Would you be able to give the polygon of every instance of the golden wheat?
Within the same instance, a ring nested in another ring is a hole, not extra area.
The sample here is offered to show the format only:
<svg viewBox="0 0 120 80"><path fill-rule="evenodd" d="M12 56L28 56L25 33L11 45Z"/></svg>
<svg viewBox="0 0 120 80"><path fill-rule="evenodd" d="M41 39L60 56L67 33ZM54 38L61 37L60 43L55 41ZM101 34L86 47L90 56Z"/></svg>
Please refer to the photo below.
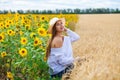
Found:
<svg viewBox="0 0 120 80"><path fill-rule="evenodd" d="M77 63L76 64L75 68L73 70L71 75L70 73L70 79L68 80L120 80L120 14L98 14L94 15L79 15L79 21L76 25L76 32L80 35L81 39L73 44L74 57L79 56L81 57L81 61ZM62 80L66 80L65 78Z"/></svg>

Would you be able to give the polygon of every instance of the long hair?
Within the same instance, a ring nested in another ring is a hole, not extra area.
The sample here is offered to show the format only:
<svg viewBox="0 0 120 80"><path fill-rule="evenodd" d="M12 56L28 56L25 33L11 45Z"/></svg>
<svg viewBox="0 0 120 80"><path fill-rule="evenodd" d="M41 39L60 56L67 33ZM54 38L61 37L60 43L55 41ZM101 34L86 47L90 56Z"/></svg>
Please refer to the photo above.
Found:
<svg viewBox="0 0 120 80"><path fill-rule="evenodd" d="M54 38L57 32L56 27L56 23L55 23L52 29L52 35L49 41L48 42L47 48L46 51L46 58L47 60L49 56L51 51L51 45Z"/></svg>

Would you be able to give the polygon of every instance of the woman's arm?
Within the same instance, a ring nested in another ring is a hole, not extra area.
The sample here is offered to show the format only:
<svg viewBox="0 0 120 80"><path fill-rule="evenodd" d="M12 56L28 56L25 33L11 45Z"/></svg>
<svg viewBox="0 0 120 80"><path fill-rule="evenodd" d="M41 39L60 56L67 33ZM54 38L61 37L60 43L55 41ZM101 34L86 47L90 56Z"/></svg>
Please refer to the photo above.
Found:
<svg viewBox="0 0 120 80"><path fill-rule="evenodd" d="M61 54L55 54L50 56L48 61L48 65L52 67L56 66L56 64L61 64L59 65L67 66L71 64L72 62L73 64L74 59L70 57L69 58L64 56L63 53L59 53Z"/></svg>
<svg viewBox="0 0 120 80"><path fill-rule="evenodd" d="M76 33L69 29L65 27L64 31L67 32L67 33L71 40L71 42L73 42L81 38L80 37L80 36Z"/></svg>
<svg viewBox="0 0 120 80"><path fill-rule="evenodd" d="M74 59L70 57L68 58L67 56L67 58L63 56L59 56L58 58L58 62L60 65L67 66L71 64L72 62L73 64Z"/></svg>

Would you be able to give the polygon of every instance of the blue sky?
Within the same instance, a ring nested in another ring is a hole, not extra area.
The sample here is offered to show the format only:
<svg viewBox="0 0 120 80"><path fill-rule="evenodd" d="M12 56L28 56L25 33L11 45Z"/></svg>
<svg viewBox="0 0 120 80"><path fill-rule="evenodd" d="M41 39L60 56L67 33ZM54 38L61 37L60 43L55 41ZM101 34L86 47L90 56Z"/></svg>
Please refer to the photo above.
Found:
<svg viewBox="0 0 120 80"><path fill-rule="evenodd" d="M45 10L49 9L53 10L56 9L64 9L69 8L73 9L78 8L82 9L89 8L119 8L120 10L120 0L0 0L0 10L5 10L3 9L8 10L21 10L19 9L25 10L29 10L27 9L34 10L40 10L47 9Z"/></svg>

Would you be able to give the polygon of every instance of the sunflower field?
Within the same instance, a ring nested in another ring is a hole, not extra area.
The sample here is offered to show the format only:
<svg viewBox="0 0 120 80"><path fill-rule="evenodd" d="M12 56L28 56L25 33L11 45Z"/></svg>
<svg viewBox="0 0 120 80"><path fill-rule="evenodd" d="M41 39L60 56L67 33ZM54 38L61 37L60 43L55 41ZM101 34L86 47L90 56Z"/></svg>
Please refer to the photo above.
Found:
<svg viewBox="0 0 120 80"><path fill-rule="evenodd" d="M47 31L49 24L49 20L54 17L63 18L63 16L66 20L66 27L70 26L68 25L72 23L74 23L75 24L78 20L78 18L76 14L36 14L19 14L17 13L13 14L9 13L7 14L0 14L0 80L45 80L49 79L48 67L45 56L46 48L46 44L48 39L51 35L52 34L48 34Z"/></svg>

